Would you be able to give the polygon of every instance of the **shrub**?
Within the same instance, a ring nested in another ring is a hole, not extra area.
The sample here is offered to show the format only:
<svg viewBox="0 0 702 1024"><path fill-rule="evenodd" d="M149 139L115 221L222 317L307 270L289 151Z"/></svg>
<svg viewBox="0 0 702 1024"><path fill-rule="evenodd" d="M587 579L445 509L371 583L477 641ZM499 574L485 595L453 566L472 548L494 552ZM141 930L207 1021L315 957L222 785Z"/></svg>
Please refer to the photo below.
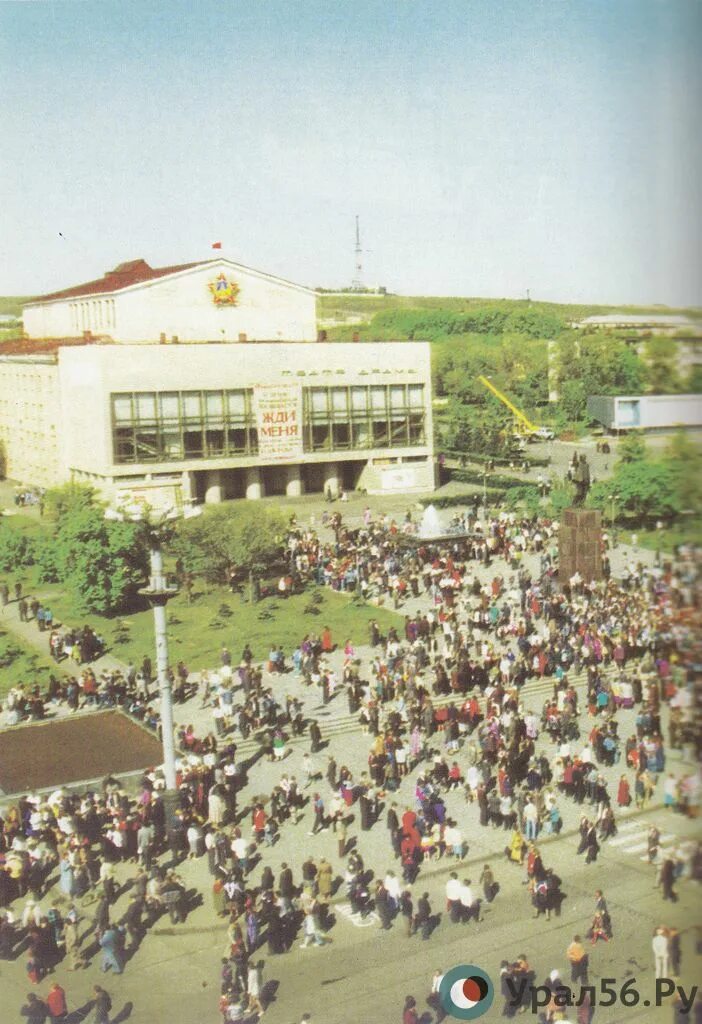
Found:
<svg viewBox="0 0 702 1024"><path fill-rule="evenodd" d="M9 528L0 521L0 571L6 572L33 565L36 559L38 544L36 539L25 534Z"/></svg>

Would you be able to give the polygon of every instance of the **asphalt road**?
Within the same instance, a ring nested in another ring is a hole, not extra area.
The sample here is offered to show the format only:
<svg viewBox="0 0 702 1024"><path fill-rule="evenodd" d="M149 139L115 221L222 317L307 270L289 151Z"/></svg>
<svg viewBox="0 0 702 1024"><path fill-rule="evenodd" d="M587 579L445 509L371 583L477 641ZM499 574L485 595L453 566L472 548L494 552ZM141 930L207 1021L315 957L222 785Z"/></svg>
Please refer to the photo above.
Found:
<svg viewBox="0 0 702 1024"><path fill-rule="evenodd" d="M696 933L690 923L701 920L702 894L698 885L683 880L678 904L663 902L661 891L655 888L655 869L622 847L604 847L597 864L585 866L584 857L576 857L577 837L565 837L545 847L544 862L561 876L566 897L559 917L533 919L522 870L503 859L491 862L502 890L492 904L484 906L484 921L452 925L444 911L445 873L427 880L425 888L421 875L414 887L415 895L428 890L434 911L442 916L430 940L406 936L403 922L398 920L390 931L382 932L378 926L359 927L337 911L332 946L297 951L267 964L266 971L280 981L281 1005L273 1005L266 1015L267 1024L290 1024L309 1011L314 1024L383 1024L400 1020L405 995L413 993L421 1010L436 1018L425 1002L435 969L445 971L458 964L476 964L497 980L502 959L512 960L525 952L540 981L557 967L568 980L565 950L575 933L584 934L591 922L595 888L604 889L614 928L614 940L591 949L590 983L598 985L601 977L616 978L617 986L634 976L642 999L654 999L654 978L651 941L654 928L662 923L684 929L682 983L687 988L699 980L700 964L695 952ZM673 1020L670 1008L645 1010L614 1007L595 1014L597 1022ZM669 813L658 810L640 819L642 826L654 821L662 831L672 828ZM501 1020L502 1002L498 996L484 1020ZM694 824L677 820L674 826L695 833ZM480 866L465 870L476 884Z"/></svg>
<svg viewBox="0 0 702 1024"><path fill-rule="evenodd" d="M641 840L650 821L679 840L698 831L696 823L659 809L628 822L618 846L604 845L597 864L587 865L576 855L577 837L565 836L543 845L544 862L561 876L565 895L560 916L535 921L521 870L501 857L490 859L501 890L493 904L484 906L484 921L454 926L444 913L444 887L449 866L443 862L427 866L413 888L416 896L428 890L434 912L442 916L430 940L406 936L401 920L383 933L374 921L362 928L345 914L343 889L333 905L334 922L328 934L334 942L322 948L294 949L282 956L268 957L265 945L260 951L264 980L278 995L263 1017L267 1024L298 1024L304 1012L312 1013L312 1024L393 1024L400 1021L405 994L413 994L427 1016L422 1024L438 1019L425 1004L433 972L461 964L476 964L498 979L500 961L526 954L540 981L557 967L567 981L565 950L575 933L585 934L592 918L595 888L604 889L613 923L614 940L591 949L591 983L597 985L602 977L616 978L617 987L633 976L642 999L653 999L654 981L651 940L656 925L673 925L684 931L681 983L688 989L700 975L699 960L695 952L696 922L702 921L702 893L699 886L684 878L679 885L680 900L675 904L663 902L661 890L655 888L655 868L642 861ZM96 981L106 985L115 1004L111 1024L150 1022L181 1024L218 1023L218 963L225 946L225 925L212 915L206 866L203 860L184 862L183 877L204 893L204 904L192 910L185 923L172 928L166 919L153 928L121 977L102 976L96 957L87 971L72 975L60 964L54 976L68 990L71 1010L85 1004ZM0 1023L19 1020L18 1011L28 987L22 957L12 963L0 962ZM671 1007L646 1010L617 1007L596 1012L595 1021L672 1022ZM498 996L484 1020L501 1020L502 1002ZM476 890L480 865L468 864L460 873L473 879ZM310 842L301 823L296 838L301 854ZM496 831L492 846L497 851L505 839ZM49 980L38 987L41 994L48 990Z"/></svg>

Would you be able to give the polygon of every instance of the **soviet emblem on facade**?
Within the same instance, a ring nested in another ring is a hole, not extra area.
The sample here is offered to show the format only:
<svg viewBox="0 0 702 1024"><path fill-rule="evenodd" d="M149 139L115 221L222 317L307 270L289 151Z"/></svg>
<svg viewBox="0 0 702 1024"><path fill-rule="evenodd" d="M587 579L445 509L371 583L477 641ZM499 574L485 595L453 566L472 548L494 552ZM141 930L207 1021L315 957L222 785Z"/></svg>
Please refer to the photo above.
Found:
<svg viewBox="0 0 702 1024"><path fill-rule="evenodd" d="M215 280L208 283L208 287L211 293L214 304L219 305L237 305L240 288L238 284L232 280L228 280L225 274L221 272Z"/></svg>

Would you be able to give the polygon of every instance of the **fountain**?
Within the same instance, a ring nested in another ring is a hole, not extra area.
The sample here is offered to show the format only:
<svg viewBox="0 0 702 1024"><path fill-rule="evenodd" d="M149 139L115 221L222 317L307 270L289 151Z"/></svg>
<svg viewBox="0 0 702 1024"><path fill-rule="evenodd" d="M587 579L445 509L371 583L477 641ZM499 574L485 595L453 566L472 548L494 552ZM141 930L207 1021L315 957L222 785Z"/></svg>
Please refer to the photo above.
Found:
<svg viewBox="0 0 702 1024"><path fill-rule="evenodd" d="M453 542L475 536L473 532L467 531L460 522L453 521L448 526L442 520L436 507L430 504L423 511L421 518L417 524L406 521L403 529L395 533L394 540L401 547L419 548L429 544L439 544L443 542Z"/></svg>
<svg viewBox="0 0 702 1024"><path fill-rule="evenodd" d="M437 510L434 505L428 505L424 510L421 520L418 527L418 536L423 539L427 539L441 537L445 535L446 531L442 524Z"/></svg>

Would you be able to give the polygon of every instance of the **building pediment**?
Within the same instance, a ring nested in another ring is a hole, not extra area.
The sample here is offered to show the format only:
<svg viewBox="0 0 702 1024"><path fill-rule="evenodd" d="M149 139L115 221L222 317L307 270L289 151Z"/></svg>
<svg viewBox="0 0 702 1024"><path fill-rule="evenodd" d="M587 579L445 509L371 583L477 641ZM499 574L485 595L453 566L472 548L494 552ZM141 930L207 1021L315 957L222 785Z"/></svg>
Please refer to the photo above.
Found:
<svg viewBox="0 0 702 1024"><path fill-rule="evenodd" d="M157 268L151 267L145 259L139 259L125 262L106 272L102 278L38 297L27 303L25 308L68 300L114 295L128 291L151 287L166 281L176 281L190 275L206 270L212 274L214 279L223 274L226 282L230 274L256 278L284 288L306 294L315 295L314 290L279 277L245 266L225 257L219 256L209 260Z"/></svg>

